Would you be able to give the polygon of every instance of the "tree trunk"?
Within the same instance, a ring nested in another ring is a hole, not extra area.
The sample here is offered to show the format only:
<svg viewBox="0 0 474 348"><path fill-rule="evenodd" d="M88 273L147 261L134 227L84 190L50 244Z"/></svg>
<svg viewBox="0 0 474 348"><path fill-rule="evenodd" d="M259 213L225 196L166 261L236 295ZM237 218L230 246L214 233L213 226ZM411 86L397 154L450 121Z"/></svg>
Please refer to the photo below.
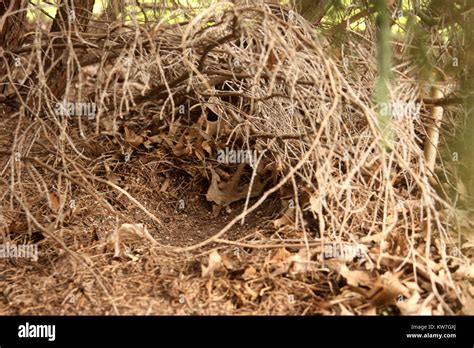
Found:
<svg viewBox="0 0 474 348"><path fill-rule="evenodd" d="M94 0L62 0L59 6L57 13L50 30L51 33L58 32L62 32L63 36L77 34L80 32L85 32L91 16L94 4ZM70 82L76 72L74 63L70 67L69 75L67 70L68 60L68 50L61 48L54 48L51 55L46 62L45 71L52 67L52 69L47 79L47 84L50 88L53 95L57 98L61 98L66 88L69 79ZM64 44L67 41L63 40Z"/></svg>
<svg viewBox="0 0 474 348"><path fill-rule="evenodd" d="M25 27L25 19L26 11L20 11L26 8L27 1L5 0L0 3L0 46L4 52L4 58L0 60L0 76L2 85L0 90L0 94L4 94L8 93L7 66L11 66L15 60L11 53L20 47L21 47L22 41L23 28Z"/></svg>

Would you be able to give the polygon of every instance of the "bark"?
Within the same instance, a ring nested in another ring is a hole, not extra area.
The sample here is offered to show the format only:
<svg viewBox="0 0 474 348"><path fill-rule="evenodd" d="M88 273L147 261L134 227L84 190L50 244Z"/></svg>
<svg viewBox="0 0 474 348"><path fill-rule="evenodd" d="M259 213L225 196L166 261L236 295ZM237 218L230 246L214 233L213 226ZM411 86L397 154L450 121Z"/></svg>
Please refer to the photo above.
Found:
<svg viewBox="0 0 474 348"><path fill-rule="evenodd" d="M26 1L8 0L3 0L0 4L0 46L3 53L3 58L0 58L0 76L2 85L0 89L0 94L6 94L8 90L7 66L11 67L15 60L10 52L14 51L18 48L21 47L22 41L23 28L25 27L26 11L20 11L26 7Z"/></svg>
<svg viewBox="0 0 474 348"><path fill-rule="evenodd" d="M74 36L86 31L92 12L94 4L94 0L62 0L50 30L51 33L61 32L63 36L69 35ZM68 81L72 80L76 73L74 64L70 66L71 71L68 73L67 69L68 55L67 49L60 48L52 49L51 54L46 61L45 71L51 68L51 71L47 78L47 84L50 88L53 95L57 98L61 98L65 91Z"/></svg>

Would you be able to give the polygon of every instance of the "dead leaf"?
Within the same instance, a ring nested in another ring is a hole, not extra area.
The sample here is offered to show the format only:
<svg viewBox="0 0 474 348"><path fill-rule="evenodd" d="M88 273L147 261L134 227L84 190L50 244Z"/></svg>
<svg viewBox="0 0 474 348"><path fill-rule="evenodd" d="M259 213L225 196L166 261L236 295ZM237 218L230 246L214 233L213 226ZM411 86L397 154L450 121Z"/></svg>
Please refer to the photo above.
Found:
<svg viewBox="0 0 474 348"><path fill-rule="evenodd" d="M301 248L298 253L293 255L289 258L290 266L290 273L295 274L301 273L305 273L309 271L311 266L311 260L310 262L311 255L308 254L308 249L306 248Z"/></svg>
<svg viewBox="0 0 474 348"><path fill-rule="evenodd" d="M462 280L474 280L474 264L468 264L470 265L465 264L461 264L458 268L453 274L453 278L455 279Z"/></svg>
<svg viewBox="0 0 474 348"><path fill-rule="evenodd" d="M238 167L236 171L228 181L223 181L221 178L213 168L211 168L211 183L206 194L206 199L215 203L220 206L227 206L233 202L241 200L249 195L251 198L260 195L263 191L269 180L261 180L260 176L257 176L254 181L251 192L249 194L249 184L239 185L241 177L246 165L245 163L241 163Z"/></svg>
<svg viewBox="0 0 474 348"><path fill-rule="evenodd" d="M245 289L250 296L251 296L252 300L255 300L259 295L259 294L250 288L249 283L245 283L244 286Z"/></svg>
<svg viewBox="0 0 474 348"><path fill-rule="evenodd" d="M162 134L157 134L152 136L151 136L146 140L148 140L150 144L161 143L163 141L163 137Z"/></svg>
<svg viewBox="0 0 474 348"><path fill-rule="evenodd" d="M395 274L389 271L383 275L379 278L370 291L367 295L373 305L379 307L400 302L405 300L410 297L410 292L408 288L402 284L399 278L399 274Z"/></svg>
<svg viewBox="0 0 474 348"><path fill-rule="evenodd" d="M168 187L170 186L171 180L167 177L162 185L160 189L160 193L161 191L162 193L167 191Z"/></svg>
<svg viewBox="0 0 474 348"><path fill-rule="evenodd" d="M345 307L343 304L340 303L338 304L341 310L340 316L341 315L350 316L354 316L354 313Z"/></svg>
<svg viewBox="0 0 474 348"><path fill-rule="evenodd" d="M114 254L114 258L122 256L121 244L127 241L141 241L145 239L149 240L153 245L157 245L158 243L149 233L146 227L141 223L135 224L123 223L118 230L110 234L108 238L109 243L113 245L115 251Z"/></svg>
<svg viewBox="0 0 474 348"><path fill-rule="evenodd" d="M118 186L120 186L121 181L122 183L122 178L118 175L112 172L106 174L106 177L109 181Z"/></svg>
<svg viewBox="0 0 474 348"><path fill-rule="evenodd" d="M242 277L244 280L248 280L253 279L257 277L257 273L256 269L252 266L248 266L250 267L247 267L242 275Z"/></svg>
<svg viewBox="0 0 474 348"><path fill-rule="evenodd" d="M50 209L55 212L58 212L60 205L60 199L57 193L51 191L51 192L48 193L48 201Z"/></svg>
<svg viewBox="0 0 474 348"><path fill-rule="evenodd" d="M270 262L273 266L274 269L271 276L276 276L287 273L291 273L293 274L305 272L308 270L308 261L307 252L304 247L298 254L292 254L284 248L280 248L272 258Z"/></svg>
<svg viewBox="0 0 474 348"><path fill-rule="evenodd" d="M179 157L183 155L190 155L191 153L191 147L187 145L189 145L188 140L185 134L182 134L177 144L173 147L172 151L175 156Z"/></svg>
<svg viewBox="0 0 474 348"><path fill-rule="evenodd" d="M285 262L291 257L291 253L285 248L280 248L275 254L272 258L270 262L273 263L278 263Z"/></svg>
<svg viewBox="0 0 474 348"><path fill-rule="evenodd" d="M274 51L275 50L270 49L270 50L267 61L267 67L270 71L273 70L275 64L277 64L278 59Z"/></svg>
<svg viewBox="0 0 474 348"><path fill-rule="evenodd" d="M408 288L400 281L399 274L397 273L393 273L389 271L385 272L381 277L383 285L392 289L399 294L405 296L403 297L407 298L410 296L410 292Z"/></svg>
<svg viewBox="0 0 474 348"><path fill-rule="evenodd" d="M283 214L280 218L273 220L273 224L276 229L279 229L284 226L289 226L293 224L294 222L294 218L296 210L295 208L288 208Z"/></svg>
<svg viewBox="0 0 474 348"><path fill-rule="evenodd" d="M466 283L462 285L464 296L462 311L464 315L474 315L474 285L470 284L466 282Z"/></svg>
<svg viewBox="0 0 474 348"><path fill-rule="evenodd" d="M397 307L399 308L402 315L432 315L432 306L430 306L431 299L434 299L435 294L430 294L425 300L421 299L420 295L416 290L410 298L401 301L397 301Z"/></svg>
<svg viewBox="0 0 474 348"><path fill-rule="evenodd" d="M467 242L463 244L462 244L461 248L464 249L469 249L474 248L474 241L470 241L468 242Z"/></svg>
<svg viewBox="0 0 474 348"><path fill-rule="evenodd" d="M144 141L145 139L143 136L139 135L138 135L132 130L131 130L126 126L124 127L125 133L125 141L129 144L135 147L137 147L141 145Z"/></svg>
<svg viewBox="0 0 474 348"><path fill-rule="evenodd" d="M212 149L210 145L210 142L208 141L203 141L201 144L202 149L206 151L209 155L212 155Z"/></svg>
<svg viewBox="0 0 474 348"><path fill-rule="evenodd" d="M206 277L213 274L215 271L223 268L222 258L216 250L214 250L209 256L208 265L207 267L203 265L201 265L202 273L202 277Z"/></svg>
<svg viewBox="0 0 474 348"><path fill-rule="evenodd" d="M222 263L225 268L229 270L234 270L238 267L236 267L236 263L232 253L226 253L221 256Z"/></svg>
<svg viewBox="0 0 474 348"><path fill-rule="evenodd" d="M363 271L353 270L349 270L347 266L344 263L340 268L340 273L346 280L348 285L355 287L363 286L367 286L371 287L374 283L370 276L367 272Z"/></svg>
<svg viewBox="0 0 474 348"><path fill-rule="evenodd" d="M80 211L80 203L76 201L74 201L74 204L69 204L69 208L67 210L64 215L66 219L70 219Z"/></svg>
<svg viewBox="0 0 474 348"><path fill-rule="evenodd" d="M381 232L379 233L365 236L360 239L360 242L366 244L373 242L378 243L382 242L384 240L385 236L383 232Z"/></svg>

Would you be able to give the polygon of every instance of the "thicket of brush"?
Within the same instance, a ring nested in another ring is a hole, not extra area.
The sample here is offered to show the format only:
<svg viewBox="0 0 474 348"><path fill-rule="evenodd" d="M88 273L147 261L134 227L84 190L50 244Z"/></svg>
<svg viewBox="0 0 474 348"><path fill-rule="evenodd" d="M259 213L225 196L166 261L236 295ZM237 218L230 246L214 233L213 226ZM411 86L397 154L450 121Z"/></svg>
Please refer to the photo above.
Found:
<svg viewBox="0 0 474 348"><path fill-rule="evenodd" d="M342 53L292 8L278 5L217 3L189 12L188 20L174 24L130 15L127 21L113 12L91 21L86 31L83 8L76 9L75 21L54 21L65 26L61 32L48 33L38 24L9 56L4 54L4 88L1 140L1 171L2 243L38 243L39 261L12 260L0 274L0 281L6 300L0 300L0 313L38 314L85 313L195 313L326 314L411 313L461 314L473 268L457 242L449 213L453 202L440 190L424 160L424 145L432 107L423 102L426 92L414 73L414 64L395 58L387 105L390 110L389 133L381 126L380 107L376 100L378 75L375 31L368 26L363 36L353 33L344 38ZM171 233L194 236L192 216L185 216L188 202L178 199L190 191L206 198L219 229L198 239L167 242ZM217 159L225 149L256 155L254 163L223 163ZM252 228L228 235L260 209L277 206L253 221ZM176 230L168 216L189 217L189 229ZM87 115L80 116L67 103L85 103ZM229 218L224 211L230 206L238 212ZM459 108L446 108L446 115L453 115ZM186 8L175 14L186 17Z"/></svg>

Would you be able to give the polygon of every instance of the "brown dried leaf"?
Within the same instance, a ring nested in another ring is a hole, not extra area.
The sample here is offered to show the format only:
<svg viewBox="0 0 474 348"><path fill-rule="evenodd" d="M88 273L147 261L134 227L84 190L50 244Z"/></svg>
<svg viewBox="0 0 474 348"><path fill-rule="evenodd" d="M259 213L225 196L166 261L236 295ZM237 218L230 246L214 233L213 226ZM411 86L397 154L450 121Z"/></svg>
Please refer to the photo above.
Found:
<svg viewBox="0 0 474 348"><path fill-rule="evenodd" d="M212 155L212 148L209 141L203 141L201 144L202 149L206 151L209 155Z"/></svg>
<svg viewBox="0 0 474 348"><path fill-rule="evenodd" d="M305 273L311 270L312 265L310 260L311 256L308 252L308 248L301 248L298 253L293 255L289 258L290 266L290 273L295 274L301 273Z"/></svg>
<svg viewBox="0 0 474 348"><path fill-rule="evenodd" d="M262 180L258 175L255 179L250 193L248 193L249 188L249 184L239 185L240 180L246 164L245 163L241 163L236 171L228 181L223 181L221 178L213 168L211 168L211 183L206 194L206 199L215 203L220 206L226 206L236 201L246 198L248 194L252 198L260 195L263 191L269 180Z"/></svg>
<svg viewBox="0 0 474 348"><path fill-rule="evenodd" d="M410 292L408 288L402 284L399 278L399 274L395 274L389 271L383 275L379 278L376 284L372 289L368 297L369 297L372 304L376 306L383 306L397 302L403 301L410 297Z"/></svg>
<svg viewBox="0 0 474 348"><path fill-rule="evenodd" d="M171 180L168 178L166 178L160 189L160 192L164 193L165 192L166 192L171 183Z"/></svg>
<svg viewBox="0 0 474 348"><path fill-rule="evenodd" d="M247 267L242 275L242 277L244 280L248 280L253 279L257 277L257 273L256 269L252 266L248 266L250 267Z"/></svg>
<svg viewBox="0 0 474 348"><path fill-rule="evenodd" d="M363 271L353 270L349 270L347 266L344 263L340 268L340 273L346 280L348 285L355 287L363 286L367 286L371 287L375 284L374 283L370 276L367 272Z"/></svg>
<svg viewBox="0 0 474 348"><path fill-rule="evenodd" d="M292 254L285 248L280 248L271 259L271 263L279 263L288 261Z"/></svg>
<svg viewBox="0 0 474 348"><path fill-rule="evenodd" d="M278 229L284 226L289 226L293 224L294 222L295 210L296 212L295 208L288 208L283 215L279 218L274 220L273 224L276 229Z"/></svg>
<svg viewBox="0 0 474 348"><path fill-rule="evenodd" d="M213 274L215 271L223 268L223 265L222 258L216 250L215 250L209 255L208 266L201 265L202 275L202 277L206 277Z"/></svg>
<svg viewBox="0 0 474 348"><path fill-rule="evenodd" d="M454 279L465 280L474 280L474 264L468 264L470 265L462 264L461 264L458 269L454 272L453 277Z"/></svg>
<svg viewBox="0 0 474 348"><path fill-rule="evenodd" d="M60 199L57 193L51 191L51 192L48 193L48 200L49 206L53 212L58 212L60 205Z"/></svg>
<svg viewBox="0 0 474 348"><path fill-rule="evenodd" d="M405 300L397 301L397 307L399 308L402 315L432 315L432 307L430 303L434 298L434 294L430 294L425 300L422 300L420 295L416 290L411 297Z"/></svg>
<svg viewBox="0 0 474 348"><path fill-rule="evenodd" d="M64 215L66 219L70 219L71 218L75 215L80 211L80 204L79 202L75 202L74 205L70 206L67 211L66 211Z"/></svg>
<svg viewBox="0 0 474 348"><path fill-rule="evenodd" d="M144 141L145 140L143 136L139 135L138 135L132 130L131 130L126 126L124 127L125 133L125 141L129 144L135 147L137 147L141 145Z"/></svg>
<svg viewBox="0 0 474 348"><path fill-rule="evenodd" d="M140 241L146 239L150 241L154 245L158 244L154 238L150 235L146 227L143 223L135 224L123 223L119 229L109 235L108 239L109 243L113 245L115 252L113 257L118 257L122 255L122 252L120 246L122 242L129 241Z"/></svg>

